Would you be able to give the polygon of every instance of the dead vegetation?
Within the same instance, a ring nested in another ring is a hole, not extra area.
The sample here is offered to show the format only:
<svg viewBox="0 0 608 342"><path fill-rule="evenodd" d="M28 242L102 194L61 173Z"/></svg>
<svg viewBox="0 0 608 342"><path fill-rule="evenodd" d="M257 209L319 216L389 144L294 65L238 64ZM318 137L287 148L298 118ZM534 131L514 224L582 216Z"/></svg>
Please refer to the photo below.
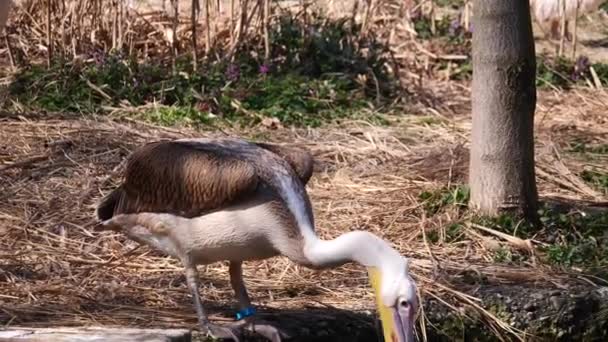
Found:
<svg viewBox="0 0 608 342"><path fill-rule="evenodd" d="M406 1L359 1L357 11L341 3L333 12L347 14L372 29L393 48L389 52L398 78L413 95L411 104L390 110L399 115L385 115L390 124L381 126L354 120L312 129L289 129L263 124L254 127L199 130L186 127L162 127L135 119L56 114L43 116L25 112L12 113L0 121L0 194L0 321L5 325L43 326L100 324L109 325L171 327L195 326L196 320L179 263L115 234L90 232L95 202L118 182L123 160L137 145L157 139L190 136L235 135L299 145L311 149L316 159L315 175L309 184L320 236L328 238L353 229L366 229L392 242L400 252L413 258L413 271L424 299L434 299L455 312L476 312L504 339L524 336L503 318L485 308L474 294L478 284L465 280L473 274L487 284L528 284L568 288L574 284L605 284L604 280L589 275L582 269L555 266L542 257L547 243L539 237L508 234L473 220L452 197L430 213L422 193L445 193L446 188L457 192L467 182L470 121L469 90L467 83L452 80L469 51L417 39L403 6ZM195 40L199 59L231 57L238 44L259 44L266 52L263 9L267 1L239 1L250 6L250 12L231 11L232 0L223 7L226 20L213 21L218 8L212 7L197 26L197 38L193 41L187 11L178 24L173 16L156 12L133 14L118 0L111 7L94 0L75 2L52 1L51 11L33 1L25 1L11 22L9 40L13 50L2 53L18 69L21 62L47 58L52 54L68 56L71 63L86 62L91 51L119 49L137 57L164 60L172 66L179 56L189 55ZM540 91L536 115L537 166L538 184L542 201L565 201L602 210L608 205L607 192L584 181L580 171L591 168L606 172L607 154L597 153L592 160L571 152L572 144L582 139L588 146L608 145L605 90L595 83L566 91L557 88ZM282 312L308 307L332 307L364 312L372 309L374 305L365 270L349 265L330 271L317 272L299 267L282 258L244 264L245 279L254 302ZM227 264L213 264L202 270L202 296L213 303L215 319L224 319L234 301L227 279ZM525 255L522 262L496 262L502 252ZM421 311L420 329L430 325ZM469 19L466 15L460 19L464 28ZM300 19L305 20L306 12L299 11Z"/></svg>
<svg viewBox="0 0 608 342"><path fill-rule="evenodd" d="M535 256L538 242L503 234L485 227L473 225L463 230L464 237L454 244L443 240L430 244L428 238L431 233L446 237L449 225L461 219L455 207L427 217L419 198L420 192L436 190L450 183L460 184L465 178L467 157L463 150L468 144L468 118L459 116L437 125L413 124L421 116L405 116L406 123L378 127L359 122L347 122L338 127L288 131L257 128L248 131L204 132L158 128L147 124L103 119L59 118L32 121L26 118L3 120L0 140L12 142L2 146L0 178L2 188L0 212L2 273L0 284L2 303L0 317L5 324L34 326L95 324L151 326L176 326L195 323L181 269L176 261L142 247L133 252L135 244L116 234L90 232L88 228L94 222L93 205L119 180L122 160L134 148L145 141L186 136L234 134L252 137L262 134L269 140L299 145L310 149L316 157L316 173L309 186L317 218L319 235L329 238L355 228L369 230L393 242L400 251L414 259L413 268L424 298L435 298L454 308L473 307L483 312L497 331L519 333L479 305L462 281L468 272L478 273L494 284L532 282L536 286L598 280L560 271L534 257L521 265L494 264L493 252L496 248L521 249ZM586 186L575 173L582 168L581 162L563 152L562 135L573 133L572 124L576 124L577 134L604 139L608 134L600 123L605 104L582 91L577 94L587 101L583 107L580 100L544 92L539 108L537 155L541 198L557 197L590 201L597 206L606 205L606 196ZM368 310L374 306L364 270L352 265L329 271L317 272L298 267L282 257L266 261L246 263L245 277L255 302L274 308L291 309L315 304L354 310ZM204 298L217 304L216 313L227 313L232 303L232 293L227 284L227 265L213 264L202 272ZM561 121L577 112L586 113L574 120Z"/></svg>

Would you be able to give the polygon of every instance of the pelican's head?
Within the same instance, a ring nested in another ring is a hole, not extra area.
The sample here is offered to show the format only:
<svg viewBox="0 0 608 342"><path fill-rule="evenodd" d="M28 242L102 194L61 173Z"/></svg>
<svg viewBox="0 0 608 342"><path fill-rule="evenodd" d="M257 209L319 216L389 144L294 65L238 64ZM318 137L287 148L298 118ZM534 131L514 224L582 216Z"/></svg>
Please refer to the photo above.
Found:
<svg viewBox="0 0 608 342"><path fill-rule="evenodd" d="M380 268L372 267L368 268L371 283L375 293L377 305L383 329L384 339L385 342L414 342L414 326L419 303L417 295L416 284L410 276L408 270L408 264L405 258L403 263L399 263L400 267L386 267Z"/></svg>

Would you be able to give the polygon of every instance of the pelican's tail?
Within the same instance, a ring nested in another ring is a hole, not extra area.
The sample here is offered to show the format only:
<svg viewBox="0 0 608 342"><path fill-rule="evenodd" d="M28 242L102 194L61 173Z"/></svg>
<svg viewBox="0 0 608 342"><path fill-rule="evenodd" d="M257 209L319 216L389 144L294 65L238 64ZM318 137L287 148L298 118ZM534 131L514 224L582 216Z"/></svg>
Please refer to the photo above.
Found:
<svg viewBox="0 0 608 342"><path fill-rule="evenodd" d="M123 193L122 187L118 187L103 198L97 207L96 211L96 215L99 220L104 221L111 219L113 217L115 210L118 205L119 201L122 196L122 191Z"/></svg>

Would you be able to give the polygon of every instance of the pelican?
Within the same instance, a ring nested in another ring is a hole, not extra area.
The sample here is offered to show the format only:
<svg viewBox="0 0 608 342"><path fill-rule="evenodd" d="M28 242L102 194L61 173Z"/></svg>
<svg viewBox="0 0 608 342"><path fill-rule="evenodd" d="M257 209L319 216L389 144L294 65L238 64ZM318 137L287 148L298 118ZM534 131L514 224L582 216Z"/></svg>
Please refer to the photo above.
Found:
<svg viewBox="0 0 608 342"><path fill-rule="evenodd" d="M559 38L559 28L561 16L565 14L566 18L572 19L575 15L579 16L596 11L605 0L530 0L530 5L534 16L541 25L546 25L548 22L550 26L550 34L553 39ZM564 1L565 11L562 15L562 1ZM566 30L565 34L568 38L570 36L566 25Z"/></svg>
<svg viewBox="0 0 608 342"><path fill-rule="evenodd" d="M279 329L257 318L243 281L242 266L243 261L264 259L281 255L300 265L319 270L354 262L366 267L373 289L384 335L386 341L413 342L416 314L419 306L416 284L408 272L409 259L401 255L386 241L367 231L352 231L331 240L323 240L316 235L312 208L305 187L312 175L314 160L307 150L275 144L253 142L236 138L196 138L151 142L133 151L128 158L122 183L102 199L95 212L99 220L95 229L122 232L130 238L179 259L183 265L188 287L191 293L201 332L216 338L238 340L244 330L254 331L272 341L279 341L287 335ZM238 302L235 322L227 326L221 326L210 322L201 302L197 266L219 261L228 261L230 282Z"/></svg>

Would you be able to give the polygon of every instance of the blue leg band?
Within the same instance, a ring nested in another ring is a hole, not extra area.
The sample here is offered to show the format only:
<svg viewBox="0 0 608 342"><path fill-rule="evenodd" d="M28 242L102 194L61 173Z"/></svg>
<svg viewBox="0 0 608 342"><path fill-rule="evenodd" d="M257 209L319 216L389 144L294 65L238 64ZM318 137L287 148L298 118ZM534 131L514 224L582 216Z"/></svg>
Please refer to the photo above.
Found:
<svg viewBox="0 0 608 342"><path fill-rule="evenodd" d="M256 312L255 308L253 307L248 307L248 308L241 310L236 313L236 320L241 320L247 317L254 315Z"/></svg>

